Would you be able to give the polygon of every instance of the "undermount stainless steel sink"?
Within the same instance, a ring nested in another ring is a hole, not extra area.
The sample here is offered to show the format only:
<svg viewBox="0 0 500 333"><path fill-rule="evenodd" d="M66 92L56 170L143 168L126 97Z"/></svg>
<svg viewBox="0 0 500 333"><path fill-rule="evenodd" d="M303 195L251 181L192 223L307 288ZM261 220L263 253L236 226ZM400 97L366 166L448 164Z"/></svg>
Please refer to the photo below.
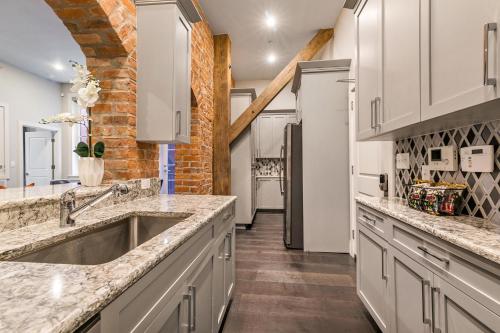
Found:
<svg viewBox="0 0 500 333"><path fill-rule="evenodd" d="M147 216L139 215L130 217L73 237L53 245L13 259L10 261L63 264L86 265L96 265L109 262L125 254L145 242L186 219L190 215L186 214L185 216L179 217L169 217Z"/></svg>

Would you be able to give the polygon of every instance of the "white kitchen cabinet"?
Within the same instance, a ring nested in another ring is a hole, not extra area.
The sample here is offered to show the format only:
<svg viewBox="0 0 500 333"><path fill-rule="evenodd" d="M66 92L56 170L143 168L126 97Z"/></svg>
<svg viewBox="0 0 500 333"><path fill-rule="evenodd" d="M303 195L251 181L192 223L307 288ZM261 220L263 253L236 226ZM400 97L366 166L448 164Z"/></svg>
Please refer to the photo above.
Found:
<svg viewBox="0 0 500 333"><path fill-rule="evenodd" d="M176 1L136 0L137 11L137 141L156 143L190 143L191 113L191 23L201 20L193 4L189 1L183 1L182 5Z"/></svg>
<svg viewBox="0 0 500 333"><path fill-rule="evenodd" d="M377 110L381 109L382 85L382 56L381 51L382 47L382 0L365 0L359 6L356 12L356 23L357 39L356 43L357 57L357 70L356 81L357 103L357 131L358 139L365 139L375 135L379 130L378 125Z"/></svg>
<svg viewBox="0 0 500 333"><path fill-rule="evenodd" d="M214 288L213 308L214 306L213 321L213 332L218 332L224 316L226 303L225 302L224 281L225 271L225 266L226 242L226 235L221 235L216 241L216 251L214 257L213 290Z"/></svg>
<svg viewBox="0 0 500 333"><path fill-rule="evenodd" d="M290 114L266 114L260 115L257 119L257 158L280 158L280 151L284 141L284 129L287 123L297 123L297 117L295 113Z"/></svg>
<svg viewBox="0 0 500 333"><path fill-rule="evenodd" d="M214 257L211 255L197 272L194 273L194 277L190 281L187 291L188 305L188 326L189 332L200 333L212 332L212 317L213 281L213 261Z"/></svg>
<svg viewBox="0 0 500 333"><path fill-rule="evenodd" d="M496 0L421 0L421 51L422 75L421 86L422 120L429 119L483 103L500 97L500 90L494 83L500 76L500 40L498 31L488 31L487 24L493 30L495 24L500 24L500 2ZM485 52L485 48L489 50L487 58Z"/></svg>
<svg viewBox="0 0 500 333"><path fill-rule="evenodd" d="M389 274L392 278L390 282L390 299L391 309L393 313L391 326L392 332L405 333L431 333L432 308L431 307L431 291L433 280L433 273L424 267L397 250L389 248L389 256L388 260L389 268Z"/></svg>
<svg viewBox="0 0 500 333"><path fill-rule="evenodd" d="M500 329L500 317L483 306L438 276L434 276L433 299L433 305L435 322L433 328L433 332L460 333L471 333L498 332Z"/></svg>
<svg viewBox="0 0 500 333"><path fill-rule="evenodd" d="M235 259L234 255L235 251L235 228L233 227L228 230L225 237L226 241L225 261L224 288L224 292L226 300L231 299L234 289L235 279Z"/></svg>
<svg viewBox="0 0 500 333"><path fill-rule="evenodd" d="M257 179L257 209L283 209L283 197L281 193L280 182L279 178L269 177L262 177Z"/></svg>
<svg viewBox="0 0 500 333"><path fill-rule="evenodd" d="M374 106L377 111L377 124L381 133L389 132L416 123L420 122L420 0L410 0L406 1L394 0L383 0L383 25L382 44L383 68L382 72L383 86L382 97ZM360 93L367 88L362 84ZM367 111L365 102L365 113Z"/></svg>
<svg viewBox="0 0 500 333"><path fill-rule="evenodd" d="M389 288L387 276L387 257L388 243L360 225L358 229L357 272L357 288L359 297L378 325L383 332L389 332L390 313L388 304Z"/></svg>
<svg viewBox="0 0 500 333"><path fill-rule="evenodd" d="M9 135L7 119L7 113L6 106L0 105L0 179L8 179L9 176L8 171L9 171L8 164L8 143L9 139L8 135Z"/></svg>

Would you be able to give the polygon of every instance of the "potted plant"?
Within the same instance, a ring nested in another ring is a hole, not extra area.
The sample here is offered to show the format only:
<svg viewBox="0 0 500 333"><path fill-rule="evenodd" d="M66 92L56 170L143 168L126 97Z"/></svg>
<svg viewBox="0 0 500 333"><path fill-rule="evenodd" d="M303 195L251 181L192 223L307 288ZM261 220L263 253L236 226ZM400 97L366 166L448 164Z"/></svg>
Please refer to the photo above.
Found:
<svg viewBox="0 0 500 333"><path fill-rule="evenodd" d="M78 124L83 126L87 129L88 137L88 143L84 142L79 142L73 151L79 156L78 167L80 181L83 186L97 186L101 184L104 174L104 162L102 158L104 154L105 147L104 143L100 141L92 145L92 127L91 108L96 104L99 99L100 85L99 81L89 72L85 66L75 62L71 62L76 75L72 81L71 91L77 93L76 103L87 110L87 115L76 115L69 113L61 113L43 119L39 122L43 124L58 123L65 123L71 125Z"/></svg>

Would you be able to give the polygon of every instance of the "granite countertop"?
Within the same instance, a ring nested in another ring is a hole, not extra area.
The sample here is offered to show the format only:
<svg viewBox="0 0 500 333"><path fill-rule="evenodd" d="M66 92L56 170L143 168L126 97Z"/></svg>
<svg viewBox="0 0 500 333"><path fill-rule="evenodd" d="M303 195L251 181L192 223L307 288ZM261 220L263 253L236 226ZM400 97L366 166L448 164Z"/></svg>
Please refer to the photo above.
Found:
<svg viewBox="0 0 500 333"><path fill-rule="evenodd" d="M167 216L188 217L183 221L113 261L100 265L88 266L0 261L0 332L71 332L80 326L94 315L181 245L212 219L234 203L235 197L210 196L157 195L120 204L114 206L90 211L76 221L76 227L60 228L57 219L11 231L0 233L0 260L5 260L100 226L111 223L134 214L144 214L158 216Z"/></svg>
<svg viewBox="0 0 500 333"><path fill-rule="evenodd" d="M500 227L488 220L467 216L434 216L411 208L407 205L406 200L395 198L391 199L370 197L362 195L356 196L356 201L419 229L432 235L494 262L500 265Z"/></svg>
<svg viewBox="0 0 500 333"><path fill-rule="evenodd" d="M4 189L0 190L0 209L10 208L15 206L37 204L45 202L58 201L61 194L68 190L79 186L78 184L74 183L51 185L27 187L20 187ZM96 195L106 190L109 186L103 185L104 186L90 187L79 187L75 192L78 197L84 197Z"/></svg>

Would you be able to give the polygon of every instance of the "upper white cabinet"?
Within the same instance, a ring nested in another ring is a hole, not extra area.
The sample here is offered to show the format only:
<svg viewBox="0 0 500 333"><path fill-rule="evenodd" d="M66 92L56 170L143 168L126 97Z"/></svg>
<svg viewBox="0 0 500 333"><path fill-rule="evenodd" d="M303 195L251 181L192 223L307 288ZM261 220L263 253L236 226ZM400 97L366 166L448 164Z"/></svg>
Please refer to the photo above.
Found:
<svg viewBox="0 0 500 333"><path fill-rule="evenodd" d="M419 131L429 131L436 122L427 120L469 108L499 98L500 92L496 83L500 75L500 39L497 34L500 23L500 2L496 0L471 1L467 0L362 0L356 10L357 58L357 133L360 140L367 139L403 129L414 135ZM476 115L476 120L495 119L495 107ZM462 111L457 119L470 123L471 116Z"/></svg>
<svg viewBox="0 0 500 333"><path fill-rule="evenodd" d="M7 167L8 161L8 134L7 113L6 106L0 105L0 179L8 179L8 165Z"/></svg>
<svg viewBox="0 0 500 333"><path fill-rule="evenodd" d="M382 86L381 77L381 67L382 63L381 54L382 0L366 0L361 3L356 13L357 39L357 82L356 86L357 94L357 106L358 113L357 122L358 138L362 139L370 137L374 135L378 132L377 119L377 108L381 107Z"/></svg>
<svg viewBox="0 0 500 333"><path fill-rule="evenodd" d="M383 0L383 30L382 46L383 68L382 72L383 86L382 98L375 107L379 113L377 116L378 124L382 133L404 127L420 121L420 60L419 56L420 48L420 0Z"/></svg>
<svg viewBox="0 0 500 333"><path fill-rule="evenodd" d="M264 114L257 117L256 141L256 158L279 158L280 156L281 147L284 142L284 129L287 123L295 123L297 119L295 114Z"/></svg>
<svg viewBox="0 0 500 333"><path fill-rule="evenodd" d="M500 24L500 2L496 0L422 0L421 23L422 100L422 120L428 119L469 107L500 97L499 89L494 82L499 79L500 73L499 59L500 39L496 25Z"/></svg>
<svg viewBox="0 0 500 333"><path fill-rule="evenodd" d="M137 141L156 143L190 143L191 103L191 22L199 21L200 17L191 1L136 0L137 10Z"/></svg>

